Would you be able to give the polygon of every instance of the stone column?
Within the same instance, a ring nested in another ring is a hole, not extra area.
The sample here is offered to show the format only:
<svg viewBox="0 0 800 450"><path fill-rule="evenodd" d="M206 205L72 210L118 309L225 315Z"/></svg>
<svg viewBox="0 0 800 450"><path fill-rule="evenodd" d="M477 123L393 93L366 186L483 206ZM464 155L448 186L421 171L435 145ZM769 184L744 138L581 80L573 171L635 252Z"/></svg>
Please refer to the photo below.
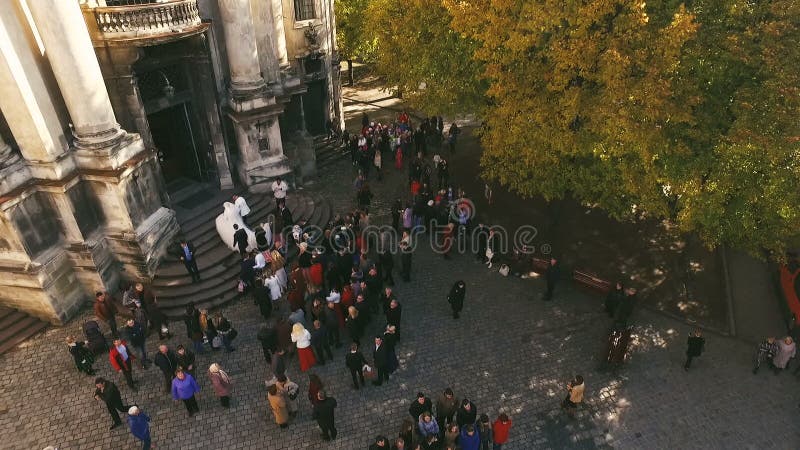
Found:
<svg viewBox="0 0 800 450"><path fill-rule="evenodd" d="M276 55L273 35L275 34L274 19L271 1L256 1L251 3L252 13L256 34L256 39L260 64L265 81L269 84L272 89L280 89L280 65Z"/></svg>
<svg viewBox="0 0 800 450"><path fill-rule="evenodd" d="M0 136L0 170L4 169L11 166L16 163L19 159L19 155L6 143L2 136Z"/></svg>
<svg viewBox="0 0 800 450"><path fill-rule="evenodd" d="M32 47L33 37L30 29L21 23L22 18L15 14L15 7L0 7L0 108L24 158L42 169L33 174L38 178L55 179L70 171L70 167L58 167L53 163L63 157L69 150L68 140L63 131L66 127L65 112L57 103L59 94L48 89L52 80L39 64L42 58L37 48Z"/></svg>
<svg viewBox="0 0 800 450"><path fill-rule="evenodd" d="M231 77L231 94L235 97L247 97L263 93L266 87L260 68L254 27L251 17L250 0L219 0L220 13L223 23L229 68Z"/></svg>
<svg viewBox="0 0 800 450"><path fill-rule="evenodd" d="M281 66L289 66L287 47L284 26L283 0L270 0L272 4L273 20L275 43L276 58Z"/></svg>
<svg viewBox="0 0 800 450"><path fill-rule="evenodd" d="M125 133L117 123L96 56L78 2L72 1L28 0L28 4L54 74L71 117L76 146L85 149L99 149L110 148L123 139Z"/></svg>

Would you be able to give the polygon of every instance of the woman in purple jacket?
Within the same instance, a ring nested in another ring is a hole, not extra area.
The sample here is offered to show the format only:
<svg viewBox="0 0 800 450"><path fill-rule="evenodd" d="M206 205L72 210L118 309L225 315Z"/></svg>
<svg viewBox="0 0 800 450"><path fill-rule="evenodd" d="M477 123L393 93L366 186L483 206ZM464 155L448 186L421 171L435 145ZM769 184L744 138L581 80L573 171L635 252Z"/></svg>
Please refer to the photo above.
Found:
<svg viewBox="0 0 800 450"><path fill-rule="evenodd" d="M172 382L172 388L171 390L173 399L177 401L182 400L190 416L200 411L194 395L200 391L200 389L194 378L190 374L186 373L181 369L176 371L175 377Z"/></svg>

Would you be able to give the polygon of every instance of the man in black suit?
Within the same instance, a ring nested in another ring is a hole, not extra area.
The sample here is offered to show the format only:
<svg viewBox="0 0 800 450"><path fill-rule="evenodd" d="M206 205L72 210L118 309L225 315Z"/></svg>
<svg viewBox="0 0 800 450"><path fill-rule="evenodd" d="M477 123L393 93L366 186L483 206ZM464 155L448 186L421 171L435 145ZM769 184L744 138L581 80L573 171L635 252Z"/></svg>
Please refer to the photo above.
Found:
<svg viewBox="0 0 800 450"><path fill-rule="evenodd" d="M119 390L113 382L106 380L101 377L95 379L96 390L94 396L96 400L100 400L104 401L111 416L114 424L109 429L113 429L123 424L117 411L125 412L130 408L123 404Z"/></svg>
<svg viewBox="0 0 800 450"><path fill-rule="evenodd" d="M188 272L192 278L192 282L199 282L200 278L199 271L194 253L195 251L193 244L183 238L180 242L179 255L180 259L184 264Z"/></svg>
<svg viewBox="0 0 800 450"><path fill-rule="evenodd" d="M233 238L234 245L237 246L240 253L243 257L247 255L248 237L245 229L240 227L236 224L234 224L233 227L235 231Z"/></svg>
<svg viewBox="0 0 800 450"><path fill-rule="evenodd" d="M380 387L385 379L385 381L389 381L388 366L388 353L381 336L377 336L375 339L375 347L373 353L373 358L376 374L376 379L372 384Z"/></svg>

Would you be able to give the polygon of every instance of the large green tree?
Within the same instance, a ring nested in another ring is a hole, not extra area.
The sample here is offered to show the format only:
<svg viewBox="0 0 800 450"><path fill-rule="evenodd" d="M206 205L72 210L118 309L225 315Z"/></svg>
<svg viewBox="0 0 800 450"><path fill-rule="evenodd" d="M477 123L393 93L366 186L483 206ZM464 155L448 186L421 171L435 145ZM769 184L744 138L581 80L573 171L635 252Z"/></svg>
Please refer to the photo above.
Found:
<svg viewBox="0 0 800 450"><path fill-rule="evenodd" d="M369 28L376 41L376 66L390 84L398 86L414 105L428 112L479 111L485 125L480 132L484 151L481 162L485 175L526 196L539 195L552 199L570 196L620 219L643 217L667 218L688 232L696 232L709 247L727 243L757 254L765 248L778 258L797 235L800 224L800 74L800 1L707 0L646 2L639 0L410 0L406 2L371 0Z"/></svg>
<svg viewBox="0 0 800 450"><path fill-rule="evenodd" d="M452 15L440 0L371 0L367 11L368 23L367 30L376 43L376 58L375 71L384 78L387 84L396 88L411 106L430 114L446 114L468 111L475 111L485 103L486 84L481 80L482 62L472 57L477 47L476 43L450 26Z"/></svg>

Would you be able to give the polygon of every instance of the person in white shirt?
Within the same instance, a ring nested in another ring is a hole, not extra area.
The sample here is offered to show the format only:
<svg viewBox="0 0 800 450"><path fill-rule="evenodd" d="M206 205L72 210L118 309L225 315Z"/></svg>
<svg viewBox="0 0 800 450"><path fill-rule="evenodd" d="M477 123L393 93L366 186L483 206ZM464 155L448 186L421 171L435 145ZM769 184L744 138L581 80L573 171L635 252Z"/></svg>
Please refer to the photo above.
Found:
<svg viewBox="0 0 800 450"><path fill-rule="evenodd" d="M336 287L332 287L330 292L326 299L327 302L338 303L340 303L341 297L341 296Z"/></svg>
<svg viewBox="0 0 800 450"><path fill-rule="evenodd" d="M292 328L291 337L292 342L296 343L300 364L300 368L303 373L316 364L316 360L313 351L310 347L311 343L310 341L311 337L310 333L301 323L295 323Z"/></svg>
<svg viewBox="0 0 800 450"><path fill-rule="evenodd" d="M237 195L233 196L234 205L237 211L241 217L243 223L249 228L246 217L250 213L250 209L245 199Z"/></svg>
<svg viewBox="0 0 800 450"><path fill-rule="evenodd" d="M276 201L276 208L280 208L280 204L285 204L286 195L288 190L288 184L279 177L271 184L271 189L273 192L274 197Z"/></svg>
<svg viewBox="0 0 800 450"><path fill-rule="evenodd" d="M266 259L263 253L264 252L257 252L255 256L255 262L254 269L263 269L266 265Z"/></svg>

